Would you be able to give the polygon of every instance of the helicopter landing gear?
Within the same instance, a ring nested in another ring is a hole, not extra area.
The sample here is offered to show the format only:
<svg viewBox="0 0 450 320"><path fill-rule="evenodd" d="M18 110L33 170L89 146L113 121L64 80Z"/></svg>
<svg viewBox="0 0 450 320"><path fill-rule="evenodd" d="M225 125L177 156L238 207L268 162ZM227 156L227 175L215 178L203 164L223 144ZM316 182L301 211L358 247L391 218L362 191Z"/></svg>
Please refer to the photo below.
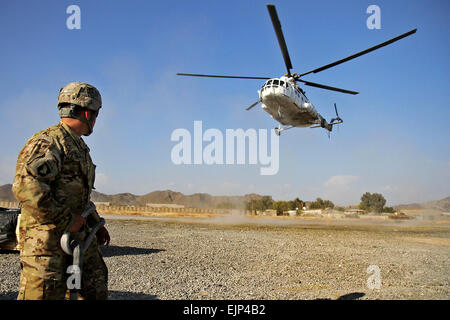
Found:
<svg viewBox="0 0 450 320"><path fill-rule="evenodd" d="M282 127L280 126L278 127L277 127L274 129L276 134L279 136L280 136L281 132L292 128L295 126Z"/></svg>
<svg viewBox="0 0 450 320"><path fill-rule="evenodd" d="M277 134L279 137L281 133L281 129L277 127L274 129L276 134Z"/></svg>

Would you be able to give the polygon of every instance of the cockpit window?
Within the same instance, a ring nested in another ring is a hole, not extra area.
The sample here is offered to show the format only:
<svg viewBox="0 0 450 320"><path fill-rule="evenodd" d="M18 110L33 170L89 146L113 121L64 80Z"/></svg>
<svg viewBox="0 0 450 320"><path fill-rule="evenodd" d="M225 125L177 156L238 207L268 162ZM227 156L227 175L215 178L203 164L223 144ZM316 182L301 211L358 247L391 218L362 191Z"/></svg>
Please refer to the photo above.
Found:
<svg viewBox="0 0 450 320"><path fill-rule="evenodd" d="M279 80L273 80L273 84L274 86L279 84Z"/></svg>
<svg viewBox="0 0 450 320"><path fill-rule="evenodd" d="M280 81L280 85L284 87L285 87L285 82L284 81Z"/></svg>

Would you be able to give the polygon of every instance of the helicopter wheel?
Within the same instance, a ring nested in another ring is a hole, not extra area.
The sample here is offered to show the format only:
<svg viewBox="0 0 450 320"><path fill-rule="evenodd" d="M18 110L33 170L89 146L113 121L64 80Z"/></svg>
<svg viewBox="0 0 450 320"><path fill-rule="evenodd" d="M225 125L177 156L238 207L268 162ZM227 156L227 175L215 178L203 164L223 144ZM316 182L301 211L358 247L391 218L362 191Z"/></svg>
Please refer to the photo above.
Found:
<svg viewBox="0 0 450 320"><path fill-rule="evenodd" d="M277 134L279 137L281 133L281 129L277 127L274 129L276 134Z"/></svg>

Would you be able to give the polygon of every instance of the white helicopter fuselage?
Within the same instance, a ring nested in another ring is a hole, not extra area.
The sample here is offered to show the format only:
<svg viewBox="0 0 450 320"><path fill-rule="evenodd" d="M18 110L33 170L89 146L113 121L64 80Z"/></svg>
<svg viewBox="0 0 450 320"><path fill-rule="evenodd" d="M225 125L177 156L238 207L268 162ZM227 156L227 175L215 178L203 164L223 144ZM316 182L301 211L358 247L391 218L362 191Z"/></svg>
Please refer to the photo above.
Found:
<svg viewBox="0 0 450 320"><path fill-rule="evenodd" d="M271 115L271 117L283 125L298 127L308 127L314 125L320 124L323 118L315 109L302 90L297 85L293 79L284 76L279 78L274 78L267 80L258 92L262 105L262 109Z"/></svg>

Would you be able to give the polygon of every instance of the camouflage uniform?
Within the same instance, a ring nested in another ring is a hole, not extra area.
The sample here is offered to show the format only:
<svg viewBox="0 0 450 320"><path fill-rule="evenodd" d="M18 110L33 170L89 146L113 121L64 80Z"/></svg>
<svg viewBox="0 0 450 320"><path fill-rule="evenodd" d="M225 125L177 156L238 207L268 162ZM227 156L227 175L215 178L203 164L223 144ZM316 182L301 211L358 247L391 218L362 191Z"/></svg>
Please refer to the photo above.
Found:
<svg viewBox="0 0 450 320"><path fill-rule="evenodd" d="M66 270L72 263L72 256L65 255L60 246L60 238L71 225L73 215L82 213L89 200L95 177L95 167L89 154L89 149L81 137L77 136L62 120L60 123L37 133L30 138L19 153L13 187L13 192L22 206L21 220L19 228L20 256L22 269L18 299L64 299L67 291L66 281L69 275ZM107 299L107 269L99 250L95 237L83 256L83 271L80 295L82 299ZM90 229L85 224L80 231L73 234L74 238L83 239ZM95 219L89 216L87 223L92 226Z"/></svg>

